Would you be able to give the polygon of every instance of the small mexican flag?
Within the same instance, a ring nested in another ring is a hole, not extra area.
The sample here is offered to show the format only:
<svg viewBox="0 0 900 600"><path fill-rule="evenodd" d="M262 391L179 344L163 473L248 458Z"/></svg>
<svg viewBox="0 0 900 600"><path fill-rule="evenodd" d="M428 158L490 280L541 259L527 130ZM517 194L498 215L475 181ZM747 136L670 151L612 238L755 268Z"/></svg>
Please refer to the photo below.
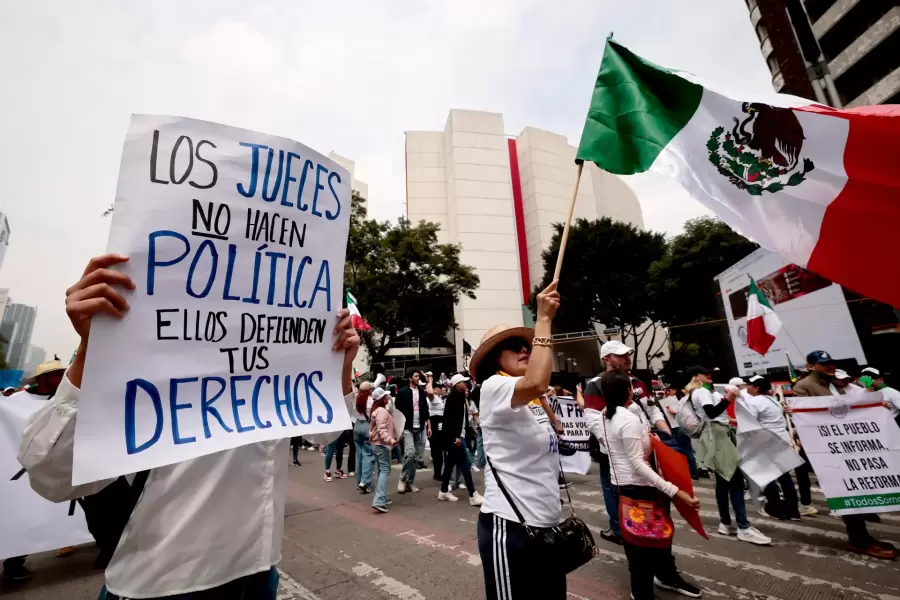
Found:
<svg viewBox="0 0 900 600"><path fill-rule="evenodd" d="M762 355L766 354L774 342L783 325L766 297L757 285L755 280L751 278L751 282L749 290L747 320L746 324L747 332L747 344L749 348Z"/></svg>
<svg viewBox="0 0 900 600"><path fill-rule="evenodd" d="M351 316L351 321L354 328L358 331L366 331L371 329L371 327L363 318L358 308L357 302L354 296L347 289L346 294L346 303Z"/></svg>
<svg viewBox="0 0 900 600"><path fill-rule="evenodd" d="M788 353L785 353L787 360L789 372L789 378L792 383L796 383L798 381L798 377L794 366L792 362Z"/></svg>
<svg viewBox="0 0 900 600"><path fill-rule="evenodd" d="M900 244L896 243L900 219L900 106L884 105L837 110L801 98L770 93L738 98L711 91L690 74L670 71L646 61L612 40L608 40L576 158L593 162L606 171L627 175L652 170L677 180L695 198L739 232L797 264L867 296L900 307L900 277L871 277L871 270L858 268L873 261L890 270L900 262Z"/></svg>

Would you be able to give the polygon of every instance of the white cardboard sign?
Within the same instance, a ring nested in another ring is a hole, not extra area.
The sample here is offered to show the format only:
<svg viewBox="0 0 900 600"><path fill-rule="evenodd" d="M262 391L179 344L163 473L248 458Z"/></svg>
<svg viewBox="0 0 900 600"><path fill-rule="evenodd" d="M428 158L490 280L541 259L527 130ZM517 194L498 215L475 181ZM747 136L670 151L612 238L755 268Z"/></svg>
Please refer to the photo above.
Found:
<svg viewBox="0 0 900 600"><path fill-rule="evenodd" d="M900 429L882 404L882 396L879 392L852 395L821 397L797 397L792 400L793 420L801 441L827 499L828 506L838 515L866 513L900 511Z"/></svg>
<svg viewBox="0 0 900 600"><path fill-rule="evenodd" d="M549 401L550 405L564 429L561 438L567 442L588 448L590 434L583 411L579 408L575 399L568 396L550 396ZM565 472L587 474L591 464L589 452L585 451L578 451L572 456L560 455L561 466Z"/></svg>
<svg viewBox="0 0 900 600"><path fill-rule="evenodd" d="M40 397L35 398L26 392L9 397L0 397L0 559L40 552L89 542L93 539L87 528L83 511L76 501L53 503L43 498L31 489L28 479L17 458L22 433L29 417L48 402Z"/></svg>
<svg viewBox="0 0 900 600"><path fill-rule="evenodd" d="M331 351L336 314L342 305L342 284L351 206L350 174L335 162L295 141L199 120L162 116L134 115L123 149L108 250L131 257L122 267L138 288L126 295L131 308L122 320L100 317L93 320L75 436L73 483L79 484L153 468L255 442L348 429L350 424L341 388L342 355Z"/></svg>

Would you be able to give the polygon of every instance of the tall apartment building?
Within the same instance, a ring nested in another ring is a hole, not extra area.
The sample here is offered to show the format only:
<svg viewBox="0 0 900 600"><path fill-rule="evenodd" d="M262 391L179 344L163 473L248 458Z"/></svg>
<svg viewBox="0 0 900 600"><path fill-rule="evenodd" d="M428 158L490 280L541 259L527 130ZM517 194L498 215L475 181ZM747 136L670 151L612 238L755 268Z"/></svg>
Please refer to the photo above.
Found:
<svg viewBox="0 0 900 600"><path fill-rule="evenodd" d="M458 327L455 343L458 365L463 366L467 348L476 348L487 329L496 324L530 325L531 315L527 307L532 289L544 276L541 252L550 245L554 224L565 220L575 171L574 158L576 150L564 136L527 126L518 136L506 136L502 114L467 110L451 110L443 131L414 131L406 133L406 217L414 223L424 220L440 224L439 242L460 244L462 262L475 268L481 280L474 300L463 297L454 310ZM585 164L574 217L592 219L607 216L643 227L643 218L637 198L619 177L600 171L594 164Z"/></svg>
<svg viewBox="0 0 900 600"><path fill-rule="evenodd" d="M760 40L761 49L770 70L775 91L793 94L839 107L851 107L879 104L900 104L900 6L896 0L745 0L750 11L750 19Z"/></svg>
<svg viewBox="0 0 900 600"><path fill-rule="evenodd" d="M6 310L0 327L0 331L7 341L6 359L10 370L22 370L26 360L36 316L37 308L21 304L10 304Z"/></svg>
<svg viewBox="0 0 900 600"><path fill-rule="evenodd" d="M355 161L337 154L333 152L331 152L328 157L345 168L351 173L351 189L359 194L364 199L368 200L368 187L367 183L361 181L356 178L355 167Z"/></svg>

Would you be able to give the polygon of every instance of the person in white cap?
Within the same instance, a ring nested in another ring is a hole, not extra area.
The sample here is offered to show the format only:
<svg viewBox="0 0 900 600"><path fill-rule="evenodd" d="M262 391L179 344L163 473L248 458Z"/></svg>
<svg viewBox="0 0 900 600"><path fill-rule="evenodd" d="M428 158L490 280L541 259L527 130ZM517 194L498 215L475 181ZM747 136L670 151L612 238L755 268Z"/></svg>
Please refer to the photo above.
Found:
<svg viewBox="0 0 900 600"><path fill-rule="evenodd" d="M373 402L371 406L370 427L369 438L373 453L377 470L376 490L373 500L373 508L382 513L387 513L390 502L387 495L387 487L391 469L391 454L392 448L398 445L395 424L393 417L388 409L391 397L383 388L376 388L371 395Z"/></svg>
<svg viewBox="0 0 900 600"><path fill-rule="evenodd" d="M838 390L848 394L865 392L865 388L855 383L852 376L844 370L840 369L836 369L834 377L834 385Z"/></svg>
<svg viewBox="0 0 900 600"><path fill-rule="evenodd" d="M867 367L862 370L860 380L867 382L866 389L881 392L885 407L889 409L893 418L900 426L900 392L893 388L886 385L883 374L877 369L873 367Z"/></svg>
<svg viewBox="0 0 900 600"><path fill-rule="evenodd" d="M437 496L438 500L455 502L459 499L449 491L449 483L455 466L460 471L464 479L466 488L469 494L469 503L473 506L482 506L484 499L475 488L471 473L470 465L464 446L466 442L466 428L468 408L467 403L467 384L470 379L460 374L455 374L450 381L450 388L445 398L443 426L443 439L446 456L443 467L443 471L440 491Z"/></svg>

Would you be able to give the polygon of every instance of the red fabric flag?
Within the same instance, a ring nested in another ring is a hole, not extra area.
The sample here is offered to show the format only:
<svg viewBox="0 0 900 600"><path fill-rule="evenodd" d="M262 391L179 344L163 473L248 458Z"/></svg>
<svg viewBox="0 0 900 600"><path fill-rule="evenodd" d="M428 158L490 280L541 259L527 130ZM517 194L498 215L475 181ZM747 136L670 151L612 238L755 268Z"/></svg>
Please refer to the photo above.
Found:
<svg viewBox="0 0 900 600"><path fill-rule="evenodd" d="M672 483L689 495L694 496L693 487L687 460L685 456L660 441L652 436L652 444L660 474L663 478ZM672 498L673 503L679 513L698 534L708 540L708 536L703 527L699 512L678 499Z"/></svg>

